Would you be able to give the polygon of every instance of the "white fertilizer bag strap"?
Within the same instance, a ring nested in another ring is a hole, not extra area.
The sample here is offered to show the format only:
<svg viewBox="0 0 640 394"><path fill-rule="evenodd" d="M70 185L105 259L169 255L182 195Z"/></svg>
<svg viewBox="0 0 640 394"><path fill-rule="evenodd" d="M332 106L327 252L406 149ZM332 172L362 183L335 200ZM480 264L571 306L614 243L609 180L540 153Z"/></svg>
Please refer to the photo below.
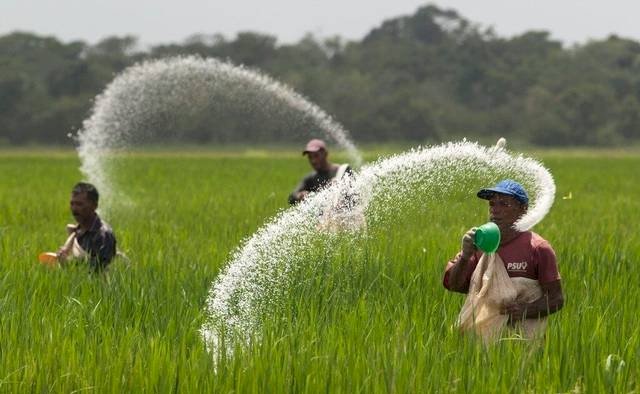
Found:
<svg viewBox="0 0 640 394"><path fill-rule="evenodd" d="M72 250L72 255L74 258L81 259L88 258L89 254L83 249L77 240L77 238L74 238L74 240Z"/></svg>
<svg viewBox="0 0 640 394"><path fill-rule="evenodd" d="M73 246L76 239L76 234L75 232L71 232L61 248L61 250L65 252L69 256L72 252Z"/></svg>
<svg viewBox="0 0 640 394"><path fill-rule="evenodd" d="M340 165L336 173L335 179L338 181L343 177L349 165L345 163Z"/></svg>

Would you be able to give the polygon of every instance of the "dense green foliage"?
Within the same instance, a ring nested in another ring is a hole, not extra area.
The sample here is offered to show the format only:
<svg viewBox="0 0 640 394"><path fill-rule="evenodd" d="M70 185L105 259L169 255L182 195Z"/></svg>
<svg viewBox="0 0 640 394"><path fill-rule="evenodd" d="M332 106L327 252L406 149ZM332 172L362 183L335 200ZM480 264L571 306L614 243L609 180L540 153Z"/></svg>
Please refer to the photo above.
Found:
<svg viewBox="0 0 640 394"><path fill-rule="evenodd" d="M90 276L82 266L53 271L38 264L35 257L39 251L53 250L65 239L64 224L71 220L67 205L69 188L79 177L77 160L71 153L28 152L0 154L0 281L2 285L0 331L0 392L331 392L490 392L634 392L639 390L640 330L637 326L640 240L637 230L640 188L638 156L563 154L541 156L556 179L558 193L553 209L535 229L555 245L566 294L566 308L551 317L548 333L541 346L510 340L487 349L450 329L464 297L444 291L440 279L445 262L456 252L463 231L487 217L483 201L456 195L416 204L358 245L347 244L319 254L322 260L301 270L281 308L265 318L260 340L215 365L197 332L204 320L203 307L210 285L233 250L279 210L286 209L286 195L309 166L297 154L241 155L215 153L171 154L135 154L119 160L128 170L118 175L134 204L120 207L108 217L132 263L116 262L107 276Z"/></svg>
<svg viewBox="0 0 640 394"><path fill-rule="evenodd" d="M531 31L515 37L503 38L470 22L453 11L426 5L412 15L386 20L360 41L346 42L338 37L322 40L309 36L294 44L281 45L274 36L250 32L240 33L232 40L219 35L196 35L179 44L156 45L143 50L138 48L136 37L109 37L94 45L81 42L63 43L54 38L16 32L0 38L0 144L52 143L72 144L67 134L78 130L89 113L93 98L124 68L141 60L191 54L224 59L260 70L288 84L327 111L351 131L356 141L405 141L434 142L463 137L486 140L501 136L535 145L625 145L640 140L640 43L615 36L567 48L543 31ZM255 141L255 134L267 142L274 136L256 132L256 123L245 121L233 111L221 110L222 114L205 115L193 128L186 124L185 138L191 142L223 143L219 126L236 138L234 142ZM279 131L285 136L300 130Z"/></svg>

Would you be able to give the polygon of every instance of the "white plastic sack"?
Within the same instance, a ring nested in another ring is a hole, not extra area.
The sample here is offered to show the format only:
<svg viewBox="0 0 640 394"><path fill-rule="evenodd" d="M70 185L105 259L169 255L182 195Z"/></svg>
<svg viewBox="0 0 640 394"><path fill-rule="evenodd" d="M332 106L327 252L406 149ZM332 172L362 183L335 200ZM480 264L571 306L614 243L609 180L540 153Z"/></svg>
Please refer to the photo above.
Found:
<svg viewBox="0 0 640 394"><path fill-rule="evenodd" d="M69 235L67 239L61 248L70 258L79 259L84 259L88 257L87 252L82 248L77 240L76 227L75 225L67 225L67 231Z"/></svg>
<svg viewBox="0 0 640 394"><path fill-rule="evenodd" d="M542 290L537 280L526 278L510 278L499 255L493 253L489 254L483 254L472 276L468 295L457 320L457 327L464 332L472 332L479 336L487 344L492 343L506 333L508 316L500 313L501 307L514 301L521 303L530 303L542 297ZM531 339L541 336L546 327L546 317L532 319L525 319L517 323L512 327L515 332L526 338Z"/></svg>

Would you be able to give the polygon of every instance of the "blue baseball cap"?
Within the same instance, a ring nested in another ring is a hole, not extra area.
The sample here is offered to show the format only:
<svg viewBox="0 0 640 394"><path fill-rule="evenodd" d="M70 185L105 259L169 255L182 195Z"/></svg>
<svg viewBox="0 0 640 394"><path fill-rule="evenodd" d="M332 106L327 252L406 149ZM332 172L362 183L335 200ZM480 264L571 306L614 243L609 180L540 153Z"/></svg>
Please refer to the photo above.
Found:
<svg viewBox="0 0 640 394"><path fill-rule="evenodd" d="M477 194L478 198L489 200L496 193L512 196L513 197L522 204L528 204L529 199L527 193L524 188L521 184L513 180L509 179L506 179L501 181L493 187L489 188L481 189Z"/></svg>

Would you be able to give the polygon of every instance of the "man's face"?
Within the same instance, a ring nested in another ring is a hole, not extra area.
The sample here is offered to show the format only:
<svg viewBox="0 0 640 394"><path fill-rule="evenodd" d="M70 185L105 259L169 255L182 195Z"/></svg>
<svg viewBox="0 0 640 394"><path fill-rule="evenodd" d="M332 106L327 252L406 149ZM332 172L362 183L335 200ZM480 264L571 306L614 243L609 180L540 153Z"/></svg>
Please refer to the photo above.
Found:
<svg viewBox="0 0 640 394"><path fill-rule="evenodd" d="M92 218L94 214L97 207L96 203L95 203L89 199L86 192L82 192L80 193L72 193L70 203L71 212L74 217L78 223L86 222L88 219Z"/></svg>
<svg viewBox="0 0 640 394"><path fill-rule="evenodd" d="M313 169L317 171L321 171L327 167L327 152L322 149L316 152L308 152L307 154L309 162Z"/></svg>
<svg viewBox="0 0 640 394"><path fill-rule="evenodd" d="M489 207L490 221L496 223L501 230L504 231L512 227L515 222L527 211L527 205L520 204L514 197L507 195L496 193L489 199Z"/></svg>

